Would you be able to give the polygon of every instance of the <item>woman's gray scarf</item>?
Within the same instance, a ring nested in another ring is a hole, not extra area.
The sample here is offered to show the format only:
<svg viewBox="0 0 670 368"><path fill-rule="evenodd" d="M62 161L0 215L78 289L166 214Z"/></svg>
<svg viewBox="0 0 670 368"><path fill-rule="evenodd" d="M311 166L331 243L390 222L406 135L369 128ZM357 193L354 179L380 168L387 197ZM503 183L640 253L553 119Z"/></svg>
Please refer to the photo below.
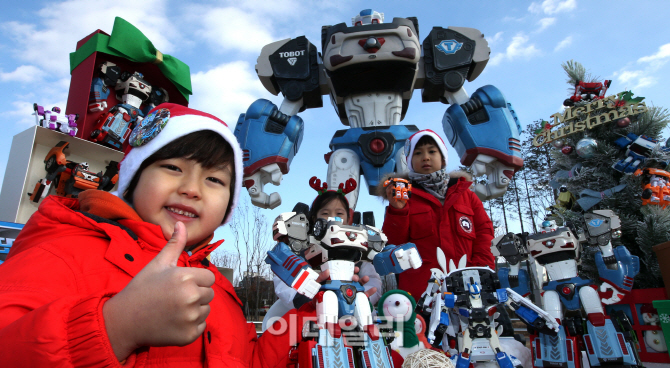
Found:
<svg viewBox="0 0 670 368"><path fill-rule="evenodd" d="M413 183L418 185L425 190L439 199L444 199L447 190L450 177L445 168L429 174L421 174L410 171L409 173L409 177Z"/></svg>

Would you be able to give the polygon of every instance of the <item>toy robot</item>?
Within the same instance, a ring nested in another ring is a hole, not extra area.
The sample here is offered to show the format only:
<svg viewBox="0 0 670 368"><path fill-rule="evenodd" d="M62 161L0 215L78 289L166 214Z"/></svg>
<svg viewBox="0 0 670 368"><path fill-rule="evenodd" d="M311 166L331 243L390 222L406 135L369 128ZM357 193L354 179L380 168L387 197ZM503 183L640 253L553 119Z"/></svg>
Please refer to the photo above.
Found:
<svg viewBox="0 0 670 368"><path fill-rule="evenodd" d="M520 124L512 107L495 86L484 86L469 97L463 88L465 80L472 81L480 75L488 61L490 50L484 36L476 29L459 27L433 28L426 39L420 44L417 18L396 18L385 24L383 14L368 9L360 12L352 21L351 28L344 23L322 27L321 53L304 36L278 41L263 47L256 66L257 73L264 87L275 96L282 92L284 99L279 108L267 100L257 100L240 116L235 132L245 154L244 182L254 205L265 208L274 208L282 202L278 193L265 194L263 187L270 182L279 186L283 174L288 173L291 161L299 149L303 134L303 122L297 113L306 109L322 107L322 95L328 94L342 123L350 129L336 131L330 143L331 151L324 156L328 164L327 182L331 187L350 178L357 180L363 175L370 191L377 186L381 177L390 172L407 172L404 150L404 141L419 129L412 125L401 125L414 89L422 89L422 102L441 102L451 104L443 118L444 131L461 158L461 164L472 167L475 176L487 175L489 184L476 184L475 191L482 200L503 195L512 176L524 164L520 154ZM355 208L359 193L358 188L347 196L351 208Z"/></svg>
<svg viewBox="0 0 670 368"><path fill-rule="evenodd" d="M670 203L670 174L666 171L649 167L642 169L637 169L634 174L634 176L643 176L643 191L641 196L642 200L642 205L646 205L650 204L662 206L662 208L666 208Z"/></svg>
<svg viewBox="0 0 670 368"><path fill-rule="evenodd" d="M579 339L581 335L591 366L615 365L636 366L638 362L633 351L634 346L605 315L602 303L609 304L618 302L632 288L634 276L639 272L639 258L631 255L624 246L613 248L610 240L621 236L619 218L612 210L597 210L584 215L584 227L586 231L582 240L599 247L599 251L595 255L596 264L600 278L603 282L600 288L600 295L592 286L592 281L581 278L577 273L577 263L580 257L580 238L572 227L559 227L554 230L528 236L528 249L530 253L530 260L545 267L549 281L543 288L542 305L552 317L561 322L558 336L550 336L540 331L531 335L531 343L535 367L560 366L573 368L580 366Z"/></svg>
<svg viewBox="0 0 670 368"><path fill-rule="evenodd" d="M144 78L141 73L135 72L131 74L127 72L121 72L120 68L113 63L107 62L101 65L99 76L93 80L89 102L89 111L102 111L107 107L106 100L110 92L110 87L114 85L117 99L121 102L99 116L90 135L90 140L120 150L132 131L136 124L142 121L148 110L154 106L169 100L165 89L152 87Z"/></svg>
<svg viewBox="0 0 670 368"><path fill-rule="evenodd" d="M392 178L384 182L384 188L391 184L395 194L394 198L403 202L408 201L411 196L411 192L412 186L408 180L400 178Z"/></svg>
<svg viewBox="0 0 670 368"><path fill-rule="evenodd" d="M528 251L526 247L528 233L516 234L510 233L496 237L492 241L491 251L495 257L501 256L504 257L509 266L507 267L499 267L497 273L502 288L510 288L524 297L530 296L531 290L531 274L526 269L521 268L521 264L528 259Z"/></svg>
<svg viewBox="0 0 670 368"><path fill-rule="evenodd" d="M578 81L575 85L575 90L574 95L564 101L563 105L567 107L571 107L581 102L590 102L596 100L602 99L605 97L607 89L611 86L611 80L606 80L602 83L598 82L590 82Z"/></svg>
<svg viewBox="0 0 670 368"><path fill-rule="evenodd" d="M61 141L48 152L44 161L47 174L45 178L38 181L32 193L28 193L32 202L37 203L47 196L53 184L56 186L56 194L60 196L76 198L83 190L92 189L97 189L109 191L113 188L118 179L118 162L114 161L110 161L104 173L102 172L94 173L89 171L89 166L87 162L78 163L67 160L64 152L69 146L69 142Z"/></svg>
<svg viewBox="0 0 670 368"><path fill-rule="evenodd" d="M460 267L466 264L464 255L457 269L451 261L450 272L444 276L442 293L438 294L432 307L429 337L429 343L434 336L434 331L440 332L445 331L445 326L450 324L449 310L453 311L460 326L458 354L453 357L457 368L469 368L471 362L495 360L501 368L518 368L523 366L519 360L505 352L498 337L499 333L496 329L495 319L499 313L497 309L503 303L513 310L523 322L545 333L555 335L558 331L559 325L554 318L531 302L509 288L502 288L494 271L486 267ZM483 354L485 348L489 348L492 354Z"/></svg>
<svg viewBox="0 0 670 368"><path fill-rule="evenodd" d="M61 111L60 107L54 107L50 110L45 110L44 107L34 103L33 107L37 125L52 130L59 131L74 137L78 131L76 122L79 118L78 114L68 114L60 115Z"/></svg>
<svg viewBox="0 0 670 368"><path fill-rule="evenodd" d="M401 246L386 245L386 236L377 229L366 225L343 226L341 218L318 219L311 229L306 214L290 212L281 214L273 224L273 239L280 241L268 254L266 261L277 276L300 293L310 298L316 303L317 319L315 324L306 325L302 335L307 339L298 346L300 367L305 368L314 366L325 367L344 365L370 368L393 367L390 352L379 335L379 329L372 319L370 304L360 284L351 280L354 274L354 263L360 260L372 261L379 274L399 273L409 268L418 268L423 264L414 244L409 243ZM313 269L318 267L321 271L330 270L330 280L322 285L316 282L317 274ZM361 336L363 341L354 364L354 349L351 342ZM298 257L301 250L305 250L305 258Z"/></svg>
<svg viewBox="0 0 670 368"><path fill-rule="evenodd" d="M611 166L616 170L625 174L632 174L639 168L641 168L644 163L655 151L659 150L663 153L666 154L670 153L670 148L661 146L657 140L644 135L638 136L630 132L627 136L618 138L614 143L621 149L626 149L626 158L619 161ZM666 161L663 166L667 166L668 162Z"/></svg>

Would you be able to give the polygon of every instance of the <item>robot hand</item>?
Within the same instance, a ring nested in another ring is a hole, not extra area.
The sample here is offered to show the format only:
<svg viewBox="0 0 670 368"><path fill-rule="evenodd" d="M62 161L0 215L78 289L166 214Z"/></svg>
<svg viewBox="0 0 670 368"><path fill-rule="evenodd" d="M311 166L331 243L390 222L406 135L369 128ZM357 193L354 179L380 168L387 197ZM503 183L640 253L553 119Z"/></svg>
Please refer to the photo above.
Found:
<svg viewBox="0 0 670 368"><path fill-rule="evenodd" d="M474 193L483 201L502 196L506 191L509 183L514 173L514 168L506 165L491 156L479 153L472 164L472 170L475 177L486 175L489 181L485 184L479 183L475 184Z"/></svg>
<svg viewBox="0 0 670 368"><path fill-rule="evenodd" d="M402 269L405 270L410 268L417 269L422 266L422 260L416 248L411 248L407 250L399 249L394 252L394 253Z"/></svg>
<svg viewBox="0 0 670 368"><path fill-rule="evenodd" d="M267 100L259 99L250 105L245 114L240 114L234 133L243 151L244 157L244 185L248 190L254 205L263 208L274 208L281 204L281 199L278 193L273 193L269 195L263 191L263 185L270 182L276 185L280 184L283 174L288 174L290 164L294 156L298 151L304 132L302 119L296 115L290 116L280 112L276 105Z"/></svg>
<svg viewBox="0 0 670 368"><path fill-rule="evenodd" d="M100 101L102 102L97 102L89 103L88 107L90 112L96 112L105 110L107 107L108 106L106 101Z"/></svg>
<svg viewBox="0 0 670 368"><path fill-rule="evenodd" d="M258 207L269 209L273 209L281 204L281 198L279 193L275 192L268 195L263 189L264 184L271 183L278 186L281 182L283 175L278 165L276 163L261 167L261 169L249 177L245 177L243 182L251 198L252 204Z"/></svg>
<svg viewBox="0 0 670 368"><path fill-rule="evenodd" d="M601 302L606 305L613 304L617 303L622 300L625 295L617 290L614 286L607 282L604 282L599 289L599 294L601 297Z"/></svg>
<svg viewBox="0 0 670 368"><path fill-rule="evenodd" d="M316 280L318 277L318 273L311 269L307 268L301 270L299 274L296 276L295 280L291 286L294 289L299 293L309 298L313 298L319 290L321 286Z"/></svg>
<svg viewBox="0 0 670 368"><path fill-rule="evenodd" d="M491 85L487 85L480 88L472 94L470 100L461 105L454 103L446 111L442 122L445 134L461 159L461 164L472 167L475 176L487 175L489 184L477 184L474 191L482 201L503 195L514 173L524 165L520 153L520 138L521 126L512 105L507 101L499 89ZM495 136L489 133L495 131Z"/></svg>

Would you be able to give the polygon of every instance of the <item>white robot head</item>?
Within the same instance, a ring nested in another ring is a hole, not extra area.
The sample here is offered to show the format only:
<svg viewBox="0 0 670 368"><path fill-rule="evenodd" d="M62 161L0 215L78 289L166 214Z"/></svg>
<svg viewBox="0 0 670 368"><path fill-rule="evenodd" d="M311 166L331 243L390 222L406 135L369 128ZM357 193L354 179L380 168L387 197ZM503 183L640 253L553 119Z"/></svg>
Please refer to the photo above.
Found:
<svg viewBox="0 0 670 368"><path fill-rule="evenodd" d="M478 283L474 282L475 283L469 283L467 284L470 295L473 299L478 300L481 298L481 289Z"/></svg>
<svg viewBox="0 0 670 368"><path fill-rule="evenodd" d="M546 220L542 222L542 233L552 232L556 230L558 227L555 220Z"/></svg>
<svg viewBox="0 0 670 368"><path fill-rule="evenodd" d="M352 18L352 25L355 26L374 24L379 24L383 23L384 19L384 14L378 12L371 9L364 9L359 14Z"/></svg>
<svg viewBox="0 0 670 368"><path fill-rule="evenodd" d="M117 82L115 88L117 96L124 104L128 104L138 109L142 103L148 100L152 90L152 86L145 81L142 74L137 72L131 74L124 72L121 77Z"/></svg>

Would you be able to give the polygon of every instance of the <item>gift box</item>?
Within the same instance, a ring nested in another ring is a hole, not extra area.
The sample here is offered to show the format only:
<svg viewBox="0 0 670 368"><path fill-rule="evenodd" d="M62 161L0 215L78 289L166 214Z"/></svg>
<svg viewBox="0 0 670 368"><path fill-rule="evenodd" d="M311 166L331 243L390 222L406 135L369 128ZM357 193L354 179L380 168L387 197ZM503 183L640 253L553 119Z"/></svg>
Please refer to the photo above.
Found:
<svg viewBox="0 0 670 368"><path fill-rule="evenodd" d="M121 18L116 17L111 36L99 29L77 42L76 51L70 54L71 79L66 111L67 114L79 114L77 137L88 140L96 122L100 116L121 101L117 100L113 85L107 100L107 107L104 111L90 112L88 108L91 85L94 78L98 77L101 65L106 62L111 62L117 65L122 70L130 73L137 72L142 73L146 81L154 87L160 87L166 90L169 97L169 102L187 106L191 92L190 70L188 66L176 58L163 54L134 26Z"/></svg>

